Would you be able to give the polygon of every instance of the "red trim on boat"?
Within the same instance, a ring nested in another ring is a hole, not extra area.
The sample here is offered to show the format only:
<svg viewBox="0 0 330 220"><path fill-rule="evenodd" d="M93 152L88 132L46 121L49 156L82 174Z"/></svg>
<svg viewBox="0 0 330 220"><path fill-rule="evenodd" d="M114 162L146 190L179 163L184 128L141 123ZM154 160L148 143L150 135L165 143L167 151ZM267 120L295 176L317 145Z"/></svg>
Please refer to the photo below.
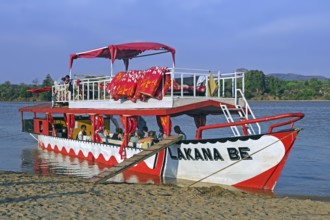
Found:
<svg viewBox="0 0 330 220"><path fill-rule="evenodd" d="M247 180L241 182L234 185L234 186L239 187L247 187L263 189L269 190L273 190L277 182L283 168L294 143L298 132L296 131L289 131L285 132L281 132L272 134L269 136L274 136L280 139L283 144L285 148L285 154L281 161L275 166L272 168L264 172L259 175Z"/></svg>

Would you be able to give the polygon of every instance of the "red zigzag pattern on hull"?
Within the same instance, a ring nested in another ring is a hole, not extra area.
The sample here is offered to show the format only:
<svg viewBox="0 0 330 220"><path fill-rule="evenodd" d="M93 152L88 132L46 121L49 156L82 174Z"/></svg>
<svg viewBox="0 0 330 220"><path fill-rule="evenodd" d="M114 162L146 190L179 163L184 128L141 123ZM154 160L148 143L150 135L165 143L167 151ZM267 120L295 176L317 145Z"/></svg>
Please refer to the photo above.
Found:
<svg viewBox="0 0 330 220"><path fill-rule="evenodd" d="M44 144L45 143L40 143L39 145L41 149L55 152L56 153L61 153L61 154L88 160L112 166L118 164L118 162L114 156L111 156L107 161L101 153L100 154L96 159L90 151L87 156L87 158L80 149L77 155L72 148L68 152L64 146L60 149L56 144L53 149L49 143L46 148ZM153 169L150 169L144 161L141 162L135 166L134 166L128 169L131 171L138 172L147 174L152 175L160 176L161 174L165 154L164 149L157 154L157 157L155 165Z"/></svg>

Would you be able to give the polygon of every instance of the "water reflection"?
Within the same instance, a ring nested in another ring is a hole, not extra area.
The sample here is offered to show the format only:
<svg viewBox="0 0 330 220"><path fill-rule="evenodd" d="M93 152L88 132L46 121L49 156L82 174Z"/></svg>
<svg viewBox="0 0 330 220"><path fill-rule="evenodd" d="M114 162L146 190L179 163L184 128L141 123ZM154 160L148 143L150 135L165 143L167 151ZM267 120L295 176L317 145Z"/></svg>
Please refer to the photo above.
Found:
<svg viewBox="0 0 330 220"><path fill-rule="evenodd" d="M24 149L22 152L22 168L23 172L34 173L40 175L55 175L78 176L76 177L87 179L99 174L101 172L106 168L110 168L111 166L70 156L48 151L37 149ZM171 184L183 187L186 187L194 184L193 187L204 187L219 186L218 184L214 184L201 182L195 184L194 181L175 179L168 178L162 179L161 177L139 173L137 172L127 170L108 180L109 182L120 183L152 184L160 185L161 184ZM229 186L220 186L230 190L238 190L251 193L264 194L274 196L275 194L268 190L260 190L245 188L237 188Z"/></svg>
<svg viewBox="0 0 330 220"><path fill-rule="evenodd" d="M82 178L87 179L99 174L101 172L106 168L110 168L111 166L91 161L85 160L79 158L48 151L37 149L24 149L22 152L22 161L21 166L23 172L34 173L40 175L57 175L76 176ZM124 183L154 184L161 185L161 178L157 176L144 174L127 170L107 180L111 182Z"/></svg>

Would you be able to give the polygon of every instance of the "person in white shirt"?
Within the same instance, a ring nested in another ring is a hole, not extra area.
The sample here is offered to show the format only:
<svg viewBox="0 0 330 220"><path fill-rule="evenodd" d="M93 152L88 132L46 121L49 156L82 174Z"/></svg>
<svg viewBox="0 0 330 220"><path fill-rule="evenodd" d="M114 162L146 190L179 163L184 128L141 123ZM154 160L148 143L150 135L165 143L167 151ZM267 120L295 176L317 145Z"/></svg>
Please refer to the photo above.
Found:
<svg viewBox="0 0 330 220"><path fill-rule="evenodd" d="M77 136L77 140L83 140L83 137L87 135L86 130L86 125L81 125L81 129Z"/></svg>

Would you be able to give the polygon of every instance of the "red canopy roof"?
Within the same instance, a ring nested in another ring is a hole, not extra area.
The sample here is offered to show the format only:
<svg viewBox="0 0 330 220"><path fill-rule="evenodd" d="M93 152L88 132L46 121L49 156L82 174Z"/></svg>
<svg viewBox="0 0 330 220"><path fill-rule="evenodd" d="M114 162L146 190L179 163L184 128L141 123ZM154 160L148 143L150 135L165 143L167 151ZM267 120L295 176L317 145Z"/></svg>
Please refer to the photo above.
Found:
<svg viewBox="0 0 330 220"><path fill-rule="evenodd" d="M166 45L158 43L148 42L134 42L132 43L121 44L115 45L109 45L109 46L84 52L73 54L70 55L70 69L72 68L73 60L79 58L92 58L101 57L111 59L111 60L113 64L116 59L122 59L126 63L128 63L128 60L133 58L137 56L143 52L149 50L162 50L166 52L171 52L172 54L172 59L174 64L175 62L175 49Z"/></svg>

